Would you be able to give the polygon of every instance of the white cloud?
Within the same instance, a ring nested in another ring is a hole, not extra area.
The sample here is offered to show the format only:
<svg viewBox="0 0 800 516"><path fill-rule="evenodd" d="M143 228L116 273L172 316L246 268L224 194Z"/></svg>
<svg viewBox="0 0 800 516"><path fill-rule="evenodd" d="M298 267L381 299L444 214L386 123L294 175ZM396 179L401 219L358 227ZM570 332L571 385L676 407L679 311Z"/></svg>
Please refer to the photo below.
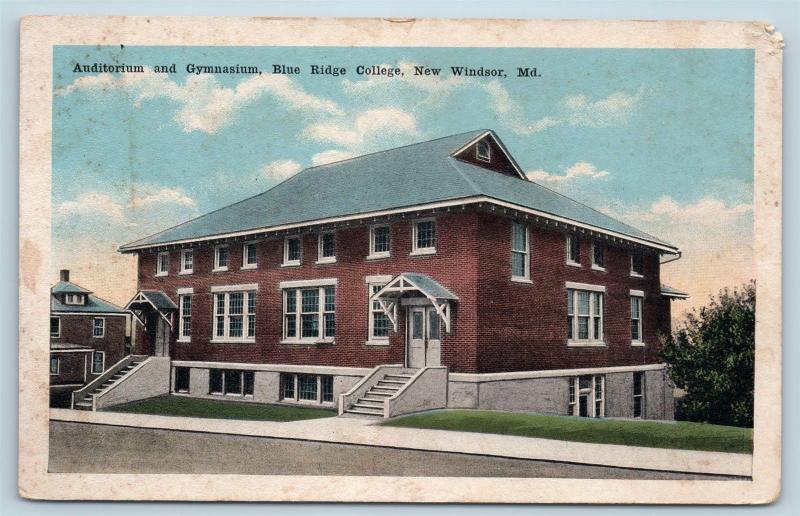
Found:
<svg viewBox="0 0 800 516"><path fill-rule="evenodd" d="M332 150L325 151L312 155L312 166L318 166L323 165L338 161L349 159L355 156L355 153L341 150L334 149Z"/></svg>
<svg viewBox="0 0 800 516"><path fill-rule="evenodd" d="M134 187L132 195L128 205L129 208L144 208L159 204L165 204L185 207L193 209L197 208L196 202L180 190L173 188L161 188L150 185L138 185Z"/></svg>
<svg viewBox="0 0 800 516"><path fill-rule="evenodd" d="M284 180L294 175L302 169L301 165L295 161L291 160L276 160L262 167L260 171L260 175L271 180Z"/></svg>
<svg viewBox="0 0 800 516"><path fill-rule="evenodd" d="M395 135L418 135L419 132L415 117L409 113L398 108L389 106L367 110L361 113L352 121L321 122L310 125L303 132L301 136L319 142L330 143L353 150L362 148L374 140L383 137Z"/></svg>
<svg viewBox="0 0 800 516"><path fill-rule="evenodd" d="M540 169L527 172L528 179L535 182L561 185L567 182L582 178L597 180L607 180L610 174L605 170L598 170L596 166L590 163L584 162L578 162L565 170L563 174L555 174Z"/></svg>
<svg viewBox="0 0 800 516"><path fill-rule="evenodd" d="M190 75L182 85L170 79L168 75L147 70L143 73L124 73L120 75L104 74L80 77L69 85L56 91L56 95L66 95L79 90L102 92L113 90L121 90L133 96L134 104L138 106L142 101L157 98L167 98L179 103L180 107L174 114L174 120L181 125L186 132L199 131L213 134L233 123L240 112L264 95L271 95L290 109L337 115L343 115L341 108L333 101L312 95L286 76L270 74L256 75L241 81L234 87L225 87L219 84L215 75Z"/></svg>
<svg viewBox="0 0 800 516"><path fill-rule="evenodd" d="M724 224L741 217L751 214L753 209L753 205L744 203L729 205L721 200L708 196L691 203L682 203L669 196L664 196L643 210L634 210L633 215L638 219L646 221L677 223L689 223L693 225L715 225Z"/></svg>
<svg viewBox="0 0 800 516"><path fill-rule="evenodd" d="M485 89L489 96L492 109L499 118L505 121L513 132L524 135L533 134L557 125L585 126L598 128L624 124L634 109L646 96L647 90L643 85L634 95L621 91L615 92L604 98L593 100L585 95L577 95L566 97L560 101L556 113L531 121L525 119L523 106L512 98L508 91L500 82L495 80L486 85Z"/></svg>
<svg viewBox="0 0 800 516"><path fill-rule="evenodd" d="M94 191L82 193L75 201L66 201L58 205L55 209L56 214L61 217L84 216L100 216L105 217L115 222L122 222L126 219L125 214L124 206L107 194Z"/></svg>

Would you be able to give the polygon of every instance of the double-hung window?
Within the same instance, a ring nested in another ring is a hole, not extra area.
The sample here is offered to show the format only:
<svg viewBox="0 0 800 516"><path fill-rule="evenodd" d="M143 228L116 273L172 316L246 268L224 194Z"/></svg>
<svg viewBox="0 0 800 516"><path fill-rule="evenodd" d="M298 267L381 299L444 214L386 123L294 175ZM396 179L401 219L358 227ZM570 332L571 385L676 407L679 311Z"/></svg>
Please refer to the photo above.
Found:
<svg viewBox="0 0 800 516"><path fill-rule="evenodd" d="M256 243L249 242L243 244L242 249L242 269L252 269L257 267L257 248Z"/></svg>
<svg viewBox="0 0 800 516"><path fill-rule="evenodd" d="M182 274L191 274L193 271L193 249L186 249L181 251L181 265L179 273Z"/></svg>
<svg viewBox="0 0 800 516"><path fill-rule="evenodd" d="M634 345L644 345L642 332L643 328L642 321L643 293L639 292L632 292L630 297L631 303L631 343Z"/></svg>
<svg viewBox="0 0 800 516"><path fill-rule="evenodd" d="M60 367L59 358L51 355L50 360L50 374L53 375L58 375L59 373Z"/></svg>
<svg viewBox="0 0 800 516"><path fill-rule="evenodd" d="M301 264L301 237L287 237L284 241L284 245L283 266L293 266Z"/></svg>
<svg viewBox="0 0 800 516"><path fill-rule="evenodd" d="M571 234L566 236L566 263L569 265L580 266L580 239L575 235Z"/></svg>
<svg viewBox="0 0 800 516"><path fill-rule="evenodd" d="M334 232L321 232L318 237L318 256L317 263L332 263L336 262L336 240Z"/></svg>
<svg viewBox="0 0 800 516"><path fill-rule="evenodd" d="M390 227L387 225L371 226L369 236L369 259L384 258L390 256Z"/></svg>
<svg viewBox="0 0 800 516"><path fill-rule="evenodd" d="M436 251L436 221L431 219L429 220L422 220L414 222L412 226L412 255L434 254Z"/></svg>
<svg viewBox="0 0 800 516"><path fill-rule="evenodd" d="M644 258L642 254L637 252L631 254L631 262L630 275L634 277L643 277L644 271Z"/></svg>
<svg viewBox="0 0 800 516"><path fill-rule="evenodd" d="M368 344L379 344L388 345L390 332L390 319L382 309L378 301L370 301L369 320L369 327ZM370 283L368 286L368 292L370 297L382 289L385 283Z"/></svg>
<svg viewBox="0 0 800 516"><path fill-rule="evenodd" d="M633 372L633 418L641 418L645 417L645 372Z"/></svg>
<svg viewBox="0 0 800 516"><path fill-rule="evenodd" d="M295 288L284 288L284 312L283 316L284 324L284 342L308 342L333 341L335 337L335 321L336 289L334 285L314 285Z"/></svg>
<svg viewBox="0 0 800 516"><path fill-rule="evenodd" d="M603 293L605 288L591 285L575 284L567 282L567 337L569 345L604 345L603 340Z"/></svg>
<svg viewBox="0 0 800 516"><path fill-rule="evenodd" d="M219 245L215 247L215 252L214 271L228 271L229 255L229 249L228 245Z"/></svg>
<svg viewBox="0 0 800 516"><path fill-rule="evenodd" d="M156 269L156 276L164 276L168 274L169 268L169 252L160 252L157 254Z"/></svg>
<svg viewBox="0 0 800 516"><path fill-rule="evenodd" d="M256 292L255 285L246 285L238 287L234 286L224 292L218 287L211 287L214 294L214 311L213 330L214 338L211 342L231 341L254 342L255 338Z"/></svg>
<svg viewBox="0 0 800 516"><path fill-rule="evenodd" d="M92 374L101 374L105 369L104 365L105 359L105 353L101 351L94 351L92 355L92 369L91 367Z"/></svg>
<svg viewBox="0 0 800 516"><path fill-rule="evenodd" d="M190 293L179 295L179 332L178 341L189 341L191 337L191 319L192 297Z"/></svg>
<svg viewBox="0 0 800 516"><path fill-rule="evenodd" d="M104 337L105 331L105 318L93 318L92 327L92 336L96 338L100 338Z"/></svg>
<svg viewBox="0 0 800 516"><path fill-rule="evenodd" d="M530 277L529 242L528 226L515 222L512 225L512 252L511 256L512 266L512 280L517 281L528 281Z"/></svg>
<svg viewBox="0 0 800 516"><path fill-rule="evenodd" d="M50 317L50 334L51 338L56 338L60 337L60 327L61 329L60 321L60 317Z"/></svg>
<svg viewBox="0 0 800 516"><path fill-rule="evenodd" d="M592 251L591 255L592 259L592 269L601 271L605 270L604 257L605 259L605 247L602 243L598 242L592 242Z"/></svg>

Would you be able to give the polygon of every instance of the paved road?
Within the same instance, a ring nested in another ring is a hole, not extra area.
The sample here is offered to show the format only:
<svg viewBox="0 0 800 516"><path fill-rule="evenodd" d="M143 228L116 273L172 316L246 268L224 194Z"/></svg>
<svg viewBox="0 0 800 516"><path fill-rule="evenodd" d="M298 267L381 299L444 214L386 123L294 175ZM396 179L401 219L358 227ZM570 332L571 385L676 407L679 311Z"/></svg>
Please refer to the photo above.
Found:
<svg viewBox="0 0 800 516"><path fill-rule="evenodd" d="M717 476L645 471L631 469L438 452L433 452L258 437L242 436L52 421L50 425L50 471L62 473L75 472L100 473L206 473L227 474L417 476L599 478L652 479L725 479Z"/></svg>

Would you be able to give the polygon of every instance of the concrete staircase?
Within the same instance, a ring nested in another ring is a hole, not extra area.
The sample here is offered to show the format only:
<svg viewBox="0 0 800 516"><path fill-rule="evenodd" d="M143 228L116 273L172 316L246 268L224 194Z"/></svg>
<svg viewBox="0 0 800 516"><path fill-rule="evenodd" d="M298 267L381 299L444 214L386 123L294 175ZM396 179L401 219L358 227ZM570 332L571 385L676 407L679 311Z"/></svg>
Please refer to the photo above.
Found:
<svg viewBox="0 0 800 516"><path fill-rule="evenodd" d="M112 374L104 374L76 393L79 396L75 396L73 409L90 411L95 410L94 397L114 385L125 377L143 361L148 357L144 356L130 356L123 359L125 363L120 363L119 367L113 366L116 370L109 371Z"/></svg>
<svg viewBox="0 0 800 516"><path fill-rule="evenodd" d="M368 389L364 395L359 397L356 402L343 410L347 414L355 414L365 416L369 416L384 417L386 400L399 392L412 378L414 372L398 372L394 373L387 373Z"/></svg>

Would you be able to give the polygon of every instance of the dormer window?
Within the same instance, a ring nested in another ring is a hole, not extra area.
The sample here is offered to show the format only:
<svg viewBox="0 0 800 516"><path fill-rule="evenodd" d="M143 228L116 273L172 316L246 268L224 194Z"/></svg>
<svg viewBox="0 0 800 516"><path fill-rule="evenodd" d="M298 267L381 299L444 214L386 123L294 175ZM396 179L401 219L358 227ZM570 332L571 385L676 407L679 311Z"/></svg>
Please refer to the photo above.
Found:
<svg viewBox="0 0 800 516"><path fill-rule="evenodd" d="M85 305L85 298L84 294L65 294L65 304L70 305Z"/></svg>
<svg viewBox="0 0 800 516"><path fill-rule="evenodd" d="M487 141L480 141L476 146L476 158L482 161L486 161L487 162L491 161L491 148Z"/></svg>

